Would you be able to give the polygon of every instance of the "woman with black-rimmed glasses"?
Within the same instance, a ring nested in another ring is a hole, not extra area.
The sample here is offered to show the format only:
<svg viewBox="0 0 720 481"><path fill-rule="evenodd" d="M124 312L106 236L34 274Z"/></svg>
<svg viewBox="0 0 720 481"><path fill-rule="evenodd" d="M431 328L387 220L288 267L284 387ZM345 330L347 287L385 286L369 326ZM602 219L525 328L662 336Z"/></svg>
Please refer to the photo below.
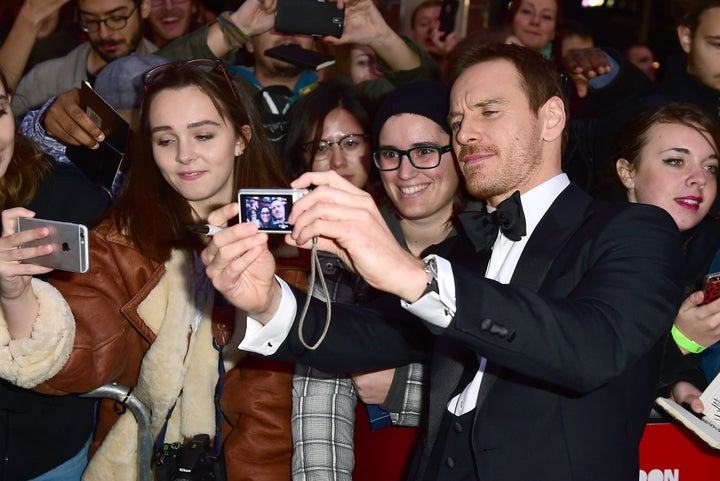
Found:
<svg viewBox="0 0 720 481"><path fill-rule="evenodd" d="M373 122L369 124L366 109L357 109L363 103L353 95L353 87L342 81L327 82L297 103L291 113L287 158L292 159L291 174L298 175L305 171L334 171L357 187L371 190L391 231L415 255L450 236L454 228L454 214L464 207L457 165L450 147L450 131L445 118L449 109L449 88L440 82L426 81L400 86L381 102ZM395 481L403 478L403 468L418 432L413 428L419 424L423 371L422 365L415 364L394 369L372 373L341 375L326 373L298 364L293 383L293 480L300 481L334 479L338 481ZM320 253L323 270L333 301L362 306L378 294L334 255ZM384 404L391 385L398 398L409 402ZM377 186L366 188L367 178L378 178L378 173L385 193ZM313 295L322 298L322 290L317 285ZM359 396L369 404L355 407ZM370 149L371 134L375 150Z"/></svg>
<svg viewBox="0 0 720 481"><path fill-rule="evenodd" d="M38 268L19 262L5 263L0 281L0 298L11 343L0 348L6 360L0 374L20 385L53 394L90 391L112 380L129 385L152 414L150 430L159 447L205 434L224 450L228 479L274 480L289 476L289 436L290 372L268 370L266 366L242 370L248 360L234 349L223 355L222 345L236 345L244 334L244 319L225 305L210 284L198 255L207 240L187 227L204 223L210 211L234 200L240 187L280 187L287 186L251 101L244 92L236 92L219 62L201 59L185 63L161 65L144 74L145 94L141 115L141 135L134 136L126 186L112 211L90 234L90 271L85 274L56 273L48 284L28 277ZM119 406L108 400L101 402L94 452L83 479L136 479L137 427L132 415L118 416ZM41 239L47 232L14 233L12 219L4 218L4 245L11 247L24 243L29 235ZM20 249L20 262L47 251L47 246L36 249ZM263 383L254 382L254 376L263 378ZM290 275L298 272L290 264Z"/></svg>

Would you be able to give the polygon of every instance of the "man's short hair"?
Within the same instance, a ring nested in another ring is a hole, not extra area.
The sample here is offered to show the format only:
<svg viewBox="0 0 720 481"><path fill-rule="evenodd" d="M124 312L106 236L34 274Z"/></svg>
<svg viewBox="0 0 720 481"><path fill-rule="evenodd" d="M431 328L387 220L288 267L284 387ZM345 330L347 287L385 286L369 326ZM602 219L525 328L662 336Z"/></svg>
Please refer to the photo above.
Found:
<svg viewBox="0 0 720 481"><path fill-rule="evenodd" d="M544 104L553 96L558 96L564 101L567 110L568 103L565 92L564 83L559 71L553 62L544 58L541 54L525 47L512 44L479 44L470 48L458 59L454 74L455 79L463 72L474 65L495 60L506 60L512 62L519 74L520 85L525 93L532 111L537 113Z"/></svg>
<svg viewBox="0 0 720 481"><path fill-rule="evenodd" d="M691 31L695 31L698 25L700 16L708 9L716 7L720 7L720 0L672 0L671 7L672 17L676 26L683 26L688 27Z"/></svg>

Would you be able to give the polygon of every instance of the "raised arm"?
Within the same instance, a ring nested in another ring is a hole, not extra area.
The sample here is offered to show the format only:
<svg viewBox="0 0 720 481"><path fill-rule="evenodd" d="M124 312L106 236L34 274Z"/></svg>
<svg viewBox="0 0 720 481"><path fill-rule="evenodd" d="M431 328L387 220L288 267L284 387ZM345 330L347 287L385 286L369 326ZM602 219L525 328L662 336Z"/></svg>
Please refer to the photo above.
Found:
<svg viewBox="0 0 720 481"><path fill-rule="evenodd" d="M21 78L43 22L62 7L69 0L26 0L23 5L5 41L0 48L0 67L7 78L10 87L14 89Z"/></svg>

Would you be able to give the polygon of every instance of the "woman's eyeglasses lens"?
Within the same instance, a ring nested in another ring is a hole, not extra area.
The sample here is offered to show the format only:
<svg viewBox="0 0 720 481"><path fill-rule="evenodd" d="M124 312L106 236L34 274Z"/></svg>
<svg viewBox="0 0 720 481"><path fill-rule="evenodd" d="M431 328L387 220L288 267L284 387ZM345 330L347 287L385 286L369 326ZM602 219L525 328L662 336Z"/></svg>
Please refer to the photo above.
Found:
<svg viewBox="0 0 720 481"><path fill-rule="evenodd" d="M386 148L377 149L372 153L373 160L377 168L382 171L391 171L399 168L403 157L407 157L412 165L418 169L431 169L437 167L441 161L442 155L450 150L452 146L448 145L443 147L437 146L420 146L405 150Z"/></svg>
<svg viewBox="0 0 720 481"><path fill-rule="evenodd" d="M328 159L331 154L333 145L337 144L344 154L350 156L363 154L367 136L363 134L349 134L336 141L330 141L323 139L316 142L310 142L304 145L304 152L311 156L314 150L314 160L322 161Z"/></svg>

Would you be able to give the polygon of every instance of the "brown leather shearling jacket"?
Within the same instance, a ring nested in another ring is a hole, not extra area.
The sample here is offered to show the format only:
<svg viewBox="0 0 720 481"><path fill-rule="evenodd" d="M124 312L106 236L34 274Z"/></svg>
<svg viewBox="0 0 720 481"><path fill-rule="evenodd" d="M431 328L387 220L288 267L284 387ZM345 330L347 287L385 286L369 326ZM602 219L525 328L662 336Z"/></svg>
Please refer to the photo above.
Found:
<svg viewBox="0 0 720 481"><path fill-rule="evenodd" d="M151 261L132 246L130 239L117 230L113 222L105 220L90 234L91 268L87 274L60 273L50 281L63 295L72 309L76 327L75 341L70 358L58 374L36 389L55 394L89 391L111 380L131 386L136 386L143 357L155 339L157 328L141 316L138 309L158 287L166 273L166 265ZM292 444L290 426L292 367L283 363L247 356L225 374L225 387L221 401L224 417L223 431L225 455L229 480L277 481L290 479ZM306 278L306 263L304 259L278 259L278 274L301 289ZM102 400L93 448L97 448L118 418L113 401ZM153 306L163 314L172 312L173 306L168 301L166 305ZM177 368L168 364L167 369Z"/></svg>

